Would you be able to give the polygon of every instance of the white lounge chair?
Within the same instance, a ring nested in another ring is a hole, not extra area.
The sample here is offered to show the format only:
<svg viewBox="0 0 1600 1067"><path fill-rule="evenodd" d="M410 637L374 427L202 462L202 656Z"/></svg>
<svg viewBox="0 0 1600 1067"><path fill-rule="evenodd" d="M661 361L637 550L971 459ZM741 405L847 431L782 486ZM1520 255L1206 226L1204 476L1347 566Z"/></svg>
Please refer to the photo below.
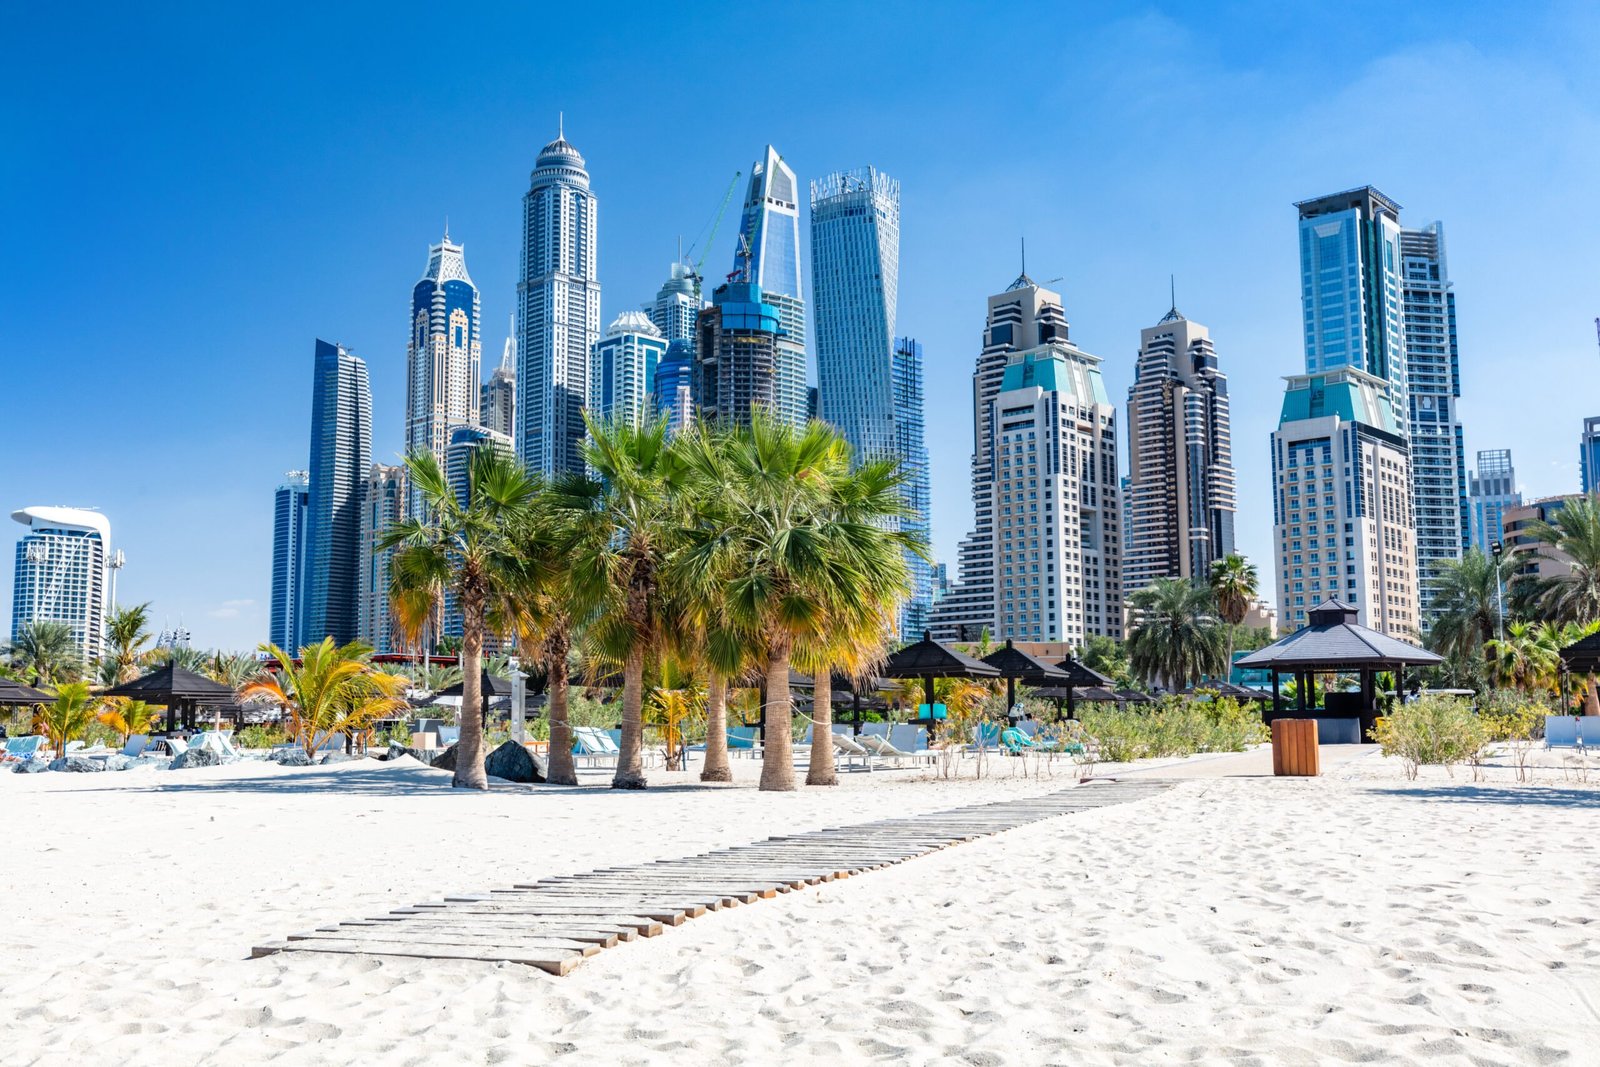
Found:
<svg viewBox="0 0 1600 1067"><path fill-rule="evenodd" d="M611 738L598 728L590 727L573 727L574 743L573 753L575 760L584 761L590 766L615 765L619 758L620 751Z"/></svg>
<svg viewBox="0 0 1600 1067"><path fill-rule="evenodd" d="M931 763L937 761L937 753L930 750L907 751L896 748L889 740L880 736L863 734L858 740L869 753L884 759L893 759L898 764L906 761Z"/></svg>
<svg viewBox="0 0 1600 1067"><path fill-rule="evenodd" d="M167 737L162 739L168 751L168 754L174 758L186 752L188 748L188 743L181 738L171 737Z"/></svg>
<svg viewBox="0 0 1600 1067"><path fill-rule="evenodd" d="M854 737L834 732L831 736L833 747L837 755L841 757L847 767L852 763L858 763L870 771L872 767L872 752Z"/></svg>
<svg viewBox="0 0 1600 1067"><path fill-rule="evenodd" d="M121 751L122 755L137 759L149 746L149 736L142 734L135 734L130 736Z"/></svg>
<svg viewBox="0 0 1600 1067"><path fill-rule="evenodd" d="M232 745L228 734L218 731L204 731L192 737L189 742L189 748L207 748L215 752L223 760L227 762L235 762L241 758L240 754Z"/></svg>

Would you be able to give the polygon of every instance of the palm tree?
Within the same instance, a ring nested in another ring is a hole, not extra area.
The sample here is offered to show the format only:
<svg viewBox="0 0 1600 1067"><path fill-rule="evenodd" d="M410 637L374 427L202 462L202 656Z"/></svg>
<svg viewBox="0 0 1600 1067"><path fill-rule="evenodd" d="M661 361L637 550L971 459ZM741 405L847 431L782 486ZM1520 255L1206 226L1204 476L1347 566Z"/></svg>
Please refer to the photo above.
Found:
<svg viewBox="0 0 1600 1067"><path fill-rule="evenodd" d="M1531 522L1523 531L1524 535L1539 543L1539 552L1544 558L1570 565L1570 572L1552 576L1540 599L1540 607L1552 622L1589 622L1600 618L1600 492L1568 500L1550 519Z"/></svg>
<svg viewBox="0 0 1600 1067"><path fill-rule="evenodd" d="M58 757L64 757L66 744L82 735L95 718L92 694L86 682L72 682L59 685L54 701L40 706L35 719L48 738L56 744Z"/></svg>
<svg viewBox="0 0 1600 1067"><path fill-rule="evenodd" d="M1505 584L1513 579L1518 562L1509 554L1497 561L1474 546L1459 559L1446 559L1437 563L1434 605L1435 616L1428 635L1431 648L1462 667L1471 667L1481 655L1484 659L1484 666L1491 674L1494 669L1493 643L1500 624Z"/></svg>
<svg viewBox="0 0 1600 1067"><path fill-rule="evenodd" d="M681 451L668 436L665 417L639 425L590 422L585 457L598 482L570 480L554 488L555 506L566 511L576 526L604 530L604 536L581 538L572 557L570 579L582 601L596 605L585 639L603 658L622 664L623 684L620 754L612 783L614 788L644 788L647 784L642 765L642 713L645 661L670 650L682 621L667 595L662 575L682 521L684 467Z"/></svg>
<svg viewBox="0 0 1600 1067"><path fill-rule="evenodd" d="M918 548L915 537L864 520L867 515L900 515L899 477L890 463L871 461L852 473L848 443L832 428L815 421L801 429L782 424L758 409L749 425L720 431L708 447L688 452L699 486L720 486L726 522L697 525L686 532L687 547L681 559L688 586L701 591L701 600L722 589L725 613L736 630L753 636L765 677L767 698L761 790L793 790L790 664L798 642L814 637L859 603L868 610L892 598L906 581L905 551Z"/></svg>
<svg viewBox="0 0 1600 1067"><path fill-rule="evenodd" d="M261 676L245 685L239 693L241 699L264 697L288 709L290 725L309 757L331 735L352 733L366 728L371 722L407 708L404 678L379 671L368 662L371 649L357 643L338 647L330 635L318 644L300 649L300 666L296 668L293 657L272 643L260 647L279 663L278 673Z"/></svg>
<svg viewBox="0 0 1600 1067"><path fill-rule="evenodd" d="M108 698L102 703L97 717L98 721L117 732L125 746L134 734L147 734L161 713L159 709L143 701L126 698Z"/></svg>
<svg viewBox="0 0 1600 1067"><path fill-rule="evenodd" d="M208 651L187 645L175 645L158 646L148 654L148 658L151 663L157 665L170 662L179 668L196 674L204 672L211 655Z"/></svg>
<svg viewBox="0 0 1600 1067"><path fill-rule="evenodd" d="M888 614L863 603L856 610L839 613L820 632L800 637L795 646L795 663L813 676L812 738L806 780L806 785L838 785L832 738L832 694L834 673L841 673L858 685L872 676L884 657L892 624Z"/></svg>
<svg viewBox="0 0 1600 1067"><path fill-rule="evenodd" d="M1228 625L1225 669L1231 673L1236 629L1248 613L1250 605L1258 596L1259 586L1256 567L1239 553L1230 553L1221 559L1213 561L1209 573L1209 588L1216 605L1218 615Z"/></svg>
<svg viewBox="0 0 1600 1067"><path fill-rule="evenodd" d="M1498 684L1526 691L1552 689L1559 666L1559 650L1562 646L1562 628L1548 623L1536 624L1524 621L1508 623L1504 639L1491 639L1487 644L1494 657Z"/></svg>
<svg viewBox="0 0 1600 1067"><path fill-rule="evenodd" d="M107 666L109 684L114 685L136 678L148 653L145 647L154 637L146 630L149 622L149 602L114 609L109 613L106 624L106 649L101 659Z"/></svg>
<svg viewBox="0 0 1600 1067"><path fill-rule="evenodd" d="M482 659L485 634L491 625L501 633L511 626L512 604L525 567L516 550L514 528L537 492L537 483L514 459L492 448L481 448L472 454L465 500L457 497L431 451L419 450L406 458L409 483L421 504L419 514L398 521L378 539L380 548L396 549L390 563L391 596L409 606L403 617L414 620L412 608L419 601L433 602L448 586L462 615L462 654L463 692L454 778L455 787L488 789L484 764L482 688Z"/></svg>
<svg viewBox="0 0 1600 1067"><path fill-rule="evenodd" d="M77 678L82 670L82 656L72 629L66 622L42 619L27 622L18 628L14 638L5 648L6 657L13 667L31 676L33 685L52 685Z"/></svg>
<svg viewBox="0 0 1600 1067"><path fill-rule="evenodd" d="M1223 637L1209 589L1182 578L1164 578L1134 592L1129 601L1136 622L1127 642L1132 670L1148 682L1164 684L1173 691L1201 681L1203 675L1218 673L1223 655Z"/></svg>
<svg viewBox="0 0 1600 1067"><path fill-rule="evenodd" d="M257 658L247 653L227 653L219 649L211 653L201 673L205 676L236 691L242 688L262 672L263 666Z"/></svg>

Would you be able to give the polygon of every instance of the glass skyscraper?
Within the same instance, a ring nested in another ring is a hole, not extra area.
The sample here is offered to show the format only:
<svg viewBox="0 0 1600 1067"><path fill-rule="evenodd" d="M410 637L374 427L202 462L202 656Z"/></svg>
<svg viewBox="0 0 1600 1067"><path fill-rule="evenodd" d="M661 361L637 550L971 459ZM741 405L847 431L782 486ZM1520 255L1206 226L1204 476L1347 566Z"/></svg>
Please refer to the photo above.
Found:
<svg viewBox="0 0 1600 1067"><path fill-rule="evenodd" d="M430 246L426 272L413 288L408 354L406 452L431 451L441 466L452 429L480 422L481 341L479 292L467 272L462 245L452 243L446 233L441 243Z"/></svg>
<svg viewBox="0 0 1600 1067"><path fill-rule="evenodd" d="M1504 542L1504 518L1506 510L1521 506L1522 498L1516 487L1516 479L1511 450L1507 449L1479 450L1476 456L1476 469L1469 478L1469 533L1471 546L1491 555L1494 542Z"/></svg>
<svg viewBox="0 0 1600 1067"><path fill-rule="evenodd" d="M897 301L899 233L899 183L872 167L828 175L810 185L812 286L817 355L818 416L842 432L858 456L892 455L896 446L893 370Z"/></svg>
<svg viewBox="0 0 1600 1067"><path fill-rule="evenodd" d="M622 314L609 325L605 335L593 347L590 372L590 389L588 405L591 417L597 420L619 420L638 427L650 416L654 398L657 368L667 349L667 342L646 314L640 311L630 311Z"/></svg>
<svg viewBox="0 0 1600 1067"><path fill-rule="evenodd" d="M1600 417L1585 417L1580 447L1580 470L1582 491L1586 494L1600 490Z"/></svg>
<svg viewBox="0 0 1600 1067"><path fill-rule="evenodd" d="M668 342L665 353L656 369L653 394L654 410L657 416L667 416L669 433L678 434L693 424L695 409L695 399L693 382L695 370L694 349L691 340L675 339Z"/></svg>
<svg viewBox="0 0 1600 1067"><path fill-rule="evenodd" d="M591 192L584 159L561 135L540 151L524 203L522 254L518 290L520 333L518 356L515 445L518 457L532 471L546 475L583 472L581 445L587 433L582 414L587 395L591 347L600 335L600 287L597 277L597 200Z"/></svg>
<svg viewBox="0 0 1600 1067"><path fill-rule="evenodd" d="M68 625L79 652L86 660L99 656L104 648L104 628L109 608L107 564L109 560L110 521L98 512L68 507L32 506L13 512L11 517L28 528L17 544L15 559L11 637L14 642L23 627L33 622L52 621Z"/></svg>
<svg viewBox="0 0 1600 1067"><path fill-rule="evenodd" d="M273 559L269 619L269 640L286 651L297 652L301 642L304 613L307 509L308 505L308 474L304 471L289 471L275 492L274 503Z"/></svg>
<svg viewBox="0 0 1600 1067"><path fill-rule="evenodd" d="M1400 236L1413 493L1413 511L1419 571L1419 595L1424 626L1430 624L1439 562L1458 559L1468 542L1468 508L1464 437L1458 407L1461 390L1454 293L1448 276L1443 226L1438 221L1419 229L1402 229Z"/></svg>
<svg viewBox="0 0 1600 1067"><path fill-rule="evenodd" d="M913 514L902 522L902 529L918 532L925 543L931 543L931 492L929 462L925 441L923 352L921 344L913 338L895 338L892 361L894 453L900 460L907 479L902 492L906 505ZM933 576L931 563L914 553L907 553L906 561L910 577L911 592L901 611L898 631L903 639L916 640L930 624L933 599Z"/></svg>
<svg viewBox="0 0 1600 1067"><path fill-rule="evenodd" d="M315 643L330 635L341 645L357 638L362 492L371 462L371 398L366 363L342 347L318 339L315 352L310 443L307 526L306 611L301 643Z"/></svg>
<svg viewBox="0 0 1600 1067"><path fill-rule="evenodd" d="M407 502L407 472L404 466L373 463L366 480L361 505L360 560L358 586L358 635L378 653L403 652L403 634L395 619L390 600L390 562L396 549L380 547L379 541L383 534L403 518Z"/></svg>
<svg viewBox="0 0 1600 1067"><path fill-rule="evenodd" d="M773 147L768 144L762 159L753 164L743 209L733 280L759 287L762 302L774 307L782 327L776 351L773 406L778 417L797 425L806 420L806 315L802 289L799 246L798 189L796 176Z"/></svg>
<svg viewBox="0 0 1600 1067"><path fill-rule="evenodd" d="M653 302L644 305L643 309L666 341L683 340L692 347L698 314L702 304L700 280L690 264L680 261L672 264L668 280L662 285Z"/></svg>

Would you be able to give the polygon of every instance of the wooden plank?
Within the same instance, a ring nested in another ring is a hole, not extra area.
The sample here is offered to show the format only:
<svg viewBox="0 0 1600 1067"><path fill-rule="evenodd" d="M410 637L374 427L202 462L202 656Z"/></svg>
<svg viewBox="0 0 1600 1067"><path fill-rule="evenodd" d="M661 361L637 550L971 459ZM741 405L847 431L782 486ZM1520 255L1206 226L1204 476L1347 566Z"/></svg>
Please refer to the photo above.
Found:
<svg viewBox="0 0 1600 1067"><path fill-rule="evenodd" d="M367 944L350 941L317 940L319 941L277 942L252 947L252 958L279 953L311 952L352 955L381 955L433 959L454 959L484 962L510 962L531 966L557 976L568 974L584 957L576 953L553 953L540 950L530 951L511 947L497 948L489 946L466 948L460 947L378 942Z"/></svg>
<svg viewBox="0 0 1600 1067"><path fill-rule="evenodd" d="M353 928L398 930L449 931L496 936L502 938L513 936L578 941L597 945L603 948L615 947L619 941L633 940L639 936L635 930L602 930L593 928L502 923L471 923L396 919L391 922L368 920L348 920L330 927L318 927L324 932Z"/></svg>
<svg viewBox="0 0 1600 1067"><path fill-rule="evenodd" d="M602 949L599 945L563 939L518 935L504 932L487 935L476 935L453 931L412 930L408 928L374 929L356 927L330 930L316 930L290 934L285 939L291 942L331 940L386 944L398 942L421 944L456 945L466 946L485 945L506 947L513 946L521 949L572 952L585 956L597 954Z"/></svg>

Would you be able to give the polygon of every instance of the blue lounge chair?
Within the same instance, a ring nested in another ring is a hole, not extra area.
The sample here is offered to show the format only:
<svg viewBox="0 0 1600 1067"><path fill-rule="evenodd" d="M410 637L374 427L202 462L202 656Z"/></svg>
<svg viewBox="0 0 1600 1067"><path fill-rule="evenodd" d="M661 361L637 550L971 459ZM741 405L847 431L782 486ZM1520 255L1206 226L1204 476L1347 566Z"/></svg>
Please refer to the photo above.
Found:
<svg viewBox="0 0 1600 1067"><path fill-rule="evenodd" d="M4 761L25 761L33 759L43 746L46 739L40 735L31 735L20 737L10 738L6 740L3 757Z"/></svg>

